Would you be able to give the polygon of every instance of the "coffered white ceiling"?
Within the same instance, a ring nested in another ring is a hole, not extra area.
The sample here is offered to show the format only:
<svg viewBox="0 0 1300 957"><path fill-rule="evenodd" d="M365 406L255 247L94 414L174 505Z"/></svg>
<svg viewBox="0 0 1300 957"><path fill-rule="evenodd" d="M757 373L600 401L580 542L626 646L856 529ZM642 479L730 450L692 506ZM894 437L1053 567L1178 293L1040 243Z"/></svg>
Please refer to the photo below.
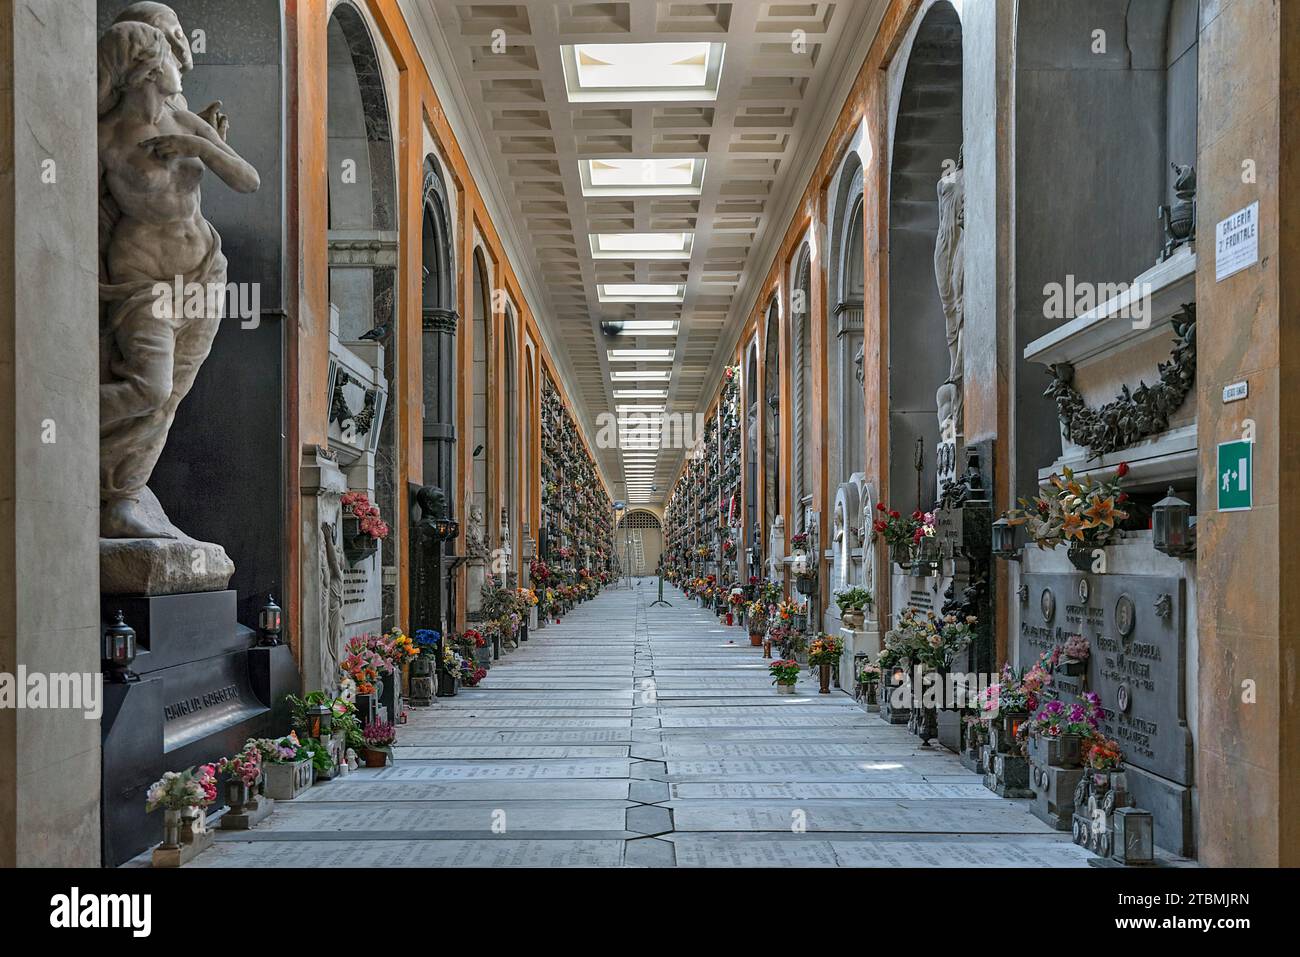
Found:
<svg viewBox="0 0 1300 957"><path fill-rule="evenodd" d="M628 414L623 407L652 406L647 415L700 412L739 322L766 272L793 200L806 185L809 168L842 102L845 84L856 71L884 1L679 3L663 0L593 3L556 2L486 3L423 0L452 53L463 96L495 166L493 184L517 234L543 301L532 305L563 350L583 419L591 426L601 412ZM654 502L664 500L684 450L664 447L657 456L599 448L600 464L617 497ZM619 335L602 332L602 322L625 323Z"/></svg>

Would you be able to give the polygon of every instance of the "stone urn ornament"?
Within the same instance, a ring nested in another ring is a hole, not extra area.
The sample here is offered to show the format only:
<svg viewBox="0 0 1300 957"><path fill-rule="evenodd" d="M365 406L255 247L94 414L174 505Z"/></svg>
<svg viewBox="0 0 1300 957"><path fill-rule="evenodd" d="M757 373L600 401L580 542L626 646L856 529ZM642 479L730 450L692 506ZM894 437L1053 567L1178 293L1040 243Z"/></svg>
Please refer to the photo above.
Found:
<svg viewBox="0 0 1300 957"><path fill-rule="evenodd" d="M171 522L148 483L165 446L178 407L190 391L225 315L227 264L218 232L203 215L199 184L209 172L238 193L252 193L260 187L258 172L225 141L230 124L217 102L200 114L189 112L182 93L182 75L193 66L191 50L174 11L160 3L138 3L128 7L99 39L97 77L99 200L101 592L154 595L225 589L235 568L221 546L191 539Z"/></svg>

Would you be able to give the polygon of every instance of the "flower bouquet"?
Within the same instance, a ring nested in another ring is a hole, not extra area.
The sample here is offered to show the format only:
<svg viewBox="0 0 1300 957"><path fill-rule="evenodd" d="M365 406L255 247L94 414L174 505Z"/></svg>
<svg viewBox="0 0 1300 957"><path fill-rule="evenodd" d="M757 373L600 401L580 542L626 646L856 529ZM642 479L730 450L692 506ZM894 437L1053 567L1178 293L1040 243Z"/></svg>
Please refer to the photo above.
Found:
<svg viewBox="0 0 1300 957"><path fill-rule="evenodd" d="M1120 489L1121 481L1130 469L1127 463L1120 463L1113 479L1098 481L1087 475L1082 481L1075 479L1073 471L1066 467L1061 475L1053 474L1049 480L1049 486L1032 499L1020 498L1021 508L1010 509L1005 515L1012 526L1024 526L1029 540L1041 549L1054 549L1061 544L1067 544L1071 561L1083 571L1092 568L1092 551L1111 543L1118 533L1117 523L1130 516L1118 507L1129 497Z"/></svg>
<svg viewBox="0 0 1300 957"><path fill-rule="evenodd" d="M810 667L817 667L819 672L819 694L830 694L830 681L832 668L837 667L844 650L844 642L840 637L820 634L811 641L808 650L808 659Z"/></svg>
<svg viewBox="0 0 1300 957"><path fill-rule="evenodd" d="M156 850L154 859L156 867L160 862L178 866L181 860L174 852L184 844L191 845L188 852L196 853L212 841L211 835L203 826L204 808L215 802L217 795L216 768L209 763L178 772L168 771L146 791L146 810L151 813L160 808L164 810L163 836L161 847L171 852L174 857L162 862Z"/></svg>
<svg viewBox="0 0 1300 957"><path fill-rule="evenodd" d="M835 592L834 598L845 624L852 628L861 628L865 620L866 610L874 606L874 599L872 593L867 589L855 586Z"/></svg>
<svg viewBox="0 0 1300 957"><path fill-rule="evenodd" d="M889 508L884 502L876 504L877 515L873 523L873 541L884 541L890 551L891 560L904 568L910 568L917 546L926 535L934 535L933 516L928 524L924 521L926 514L916 510L909 516L905 516L898 510Z"/></svg>

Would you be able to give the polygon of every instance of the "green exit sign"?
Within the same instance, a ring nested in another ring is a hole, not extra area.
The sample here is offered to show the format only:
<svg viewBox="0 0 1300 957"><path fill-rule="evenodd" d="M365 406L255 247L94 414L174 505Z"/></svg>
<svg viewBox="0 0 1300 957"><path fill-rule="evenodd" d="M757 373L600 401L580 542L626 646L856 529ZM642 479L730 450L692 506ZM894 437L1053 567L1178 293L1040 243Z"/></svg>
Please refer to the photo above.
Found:
<svg viewBox="0 0 1300 957"><path fill-rule="evenodd" d="M1239 440L1219 444L1217 448L1217 495L1219 511L1238 511L1251 509L1253 496L1253 442Z"/></svg>

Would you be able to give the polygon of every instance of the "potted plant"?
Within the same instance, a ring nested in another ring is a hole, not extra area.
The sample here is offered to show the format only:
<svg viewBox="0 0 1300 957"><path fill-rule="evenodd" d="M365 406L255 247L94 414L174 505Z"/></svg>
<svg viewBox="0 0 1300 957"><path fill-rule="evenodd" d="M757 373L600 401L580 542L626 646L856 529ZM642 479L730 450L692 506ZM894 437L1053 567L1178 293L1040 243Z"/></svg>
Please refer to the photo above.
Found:
<svg viewBox="0 0 1300 957"><path fill-rule="evenodd" d="M835 601L840 610L841 618L845 625L855 630L861 629L864 623L866 610L874 605L874 599L872 593L866 588L855 586L835 592Z"/></svg>
<svg viewBox="0 0 1300 957"><path fill-rule="evenodd" d="M769 672L772 677L772 683L776 686L778 694L791 695L795 694L795 688L800 669L798 662L792 659L775 659L769 665Z"/></svg>
<svg viewBox="0 0 1300 957"><path fill-rule="evenodd" d="M381 719L376 719L362 728L362 739L363 747L361 756L367 768L384 768L392 755L392 746L397 736L393 725Z"/></svg>
<svg viewBox="0 0 1300 957"><path fill-rule="evenodd" d="M205 832L203 826L203 809L211 805L217 797L216 768L208 763L179 772L168 771L146 791L146 810L151 813L161 807L164 811L162 847L173 849L178 848L183 844L194 844L196 836Z"/></svg>
<svg viewBox="0 0 1300 957"><path fill-rule="evenodd" d="M323 753L326 760L331 760L328 747L313 740L306 746L300 743L296 733L291 732L290 736L279 739L251 739L246 746L256 748L261 758L264 791L267 797L279 801L292 800L313 784L314 759L317 753Z"/></svg>
<svg viewBox="0 0 1300 957"><path fill-rule="evenodd" d="M751 645L756 647L761 646L768 626L768 606L763 600L755 600L748 603L746 616Z"/></svg>
<svg viewBox="0 0 1300 957"><path fill-rule="evenodd" d="M1046 764L1059 767L1074 768L1079 767L1083 756L1082 751L1084 740L1090 740L1097 732L1102 711L1099 696L1094 692L1085 692L1083 703L1067 704L1058 699L1049 700L1036 715L1029 730L1044 747Z"/></svg>
<svg viewBox="0 0 1300 957"><path fill-rule="evenodd" d="M819 672L819 694L830 694L831 669L838 665L844 649L844 644L841 638L819 633L811 642L808 649L808 659L810 667L816 667Z"/></svg>

